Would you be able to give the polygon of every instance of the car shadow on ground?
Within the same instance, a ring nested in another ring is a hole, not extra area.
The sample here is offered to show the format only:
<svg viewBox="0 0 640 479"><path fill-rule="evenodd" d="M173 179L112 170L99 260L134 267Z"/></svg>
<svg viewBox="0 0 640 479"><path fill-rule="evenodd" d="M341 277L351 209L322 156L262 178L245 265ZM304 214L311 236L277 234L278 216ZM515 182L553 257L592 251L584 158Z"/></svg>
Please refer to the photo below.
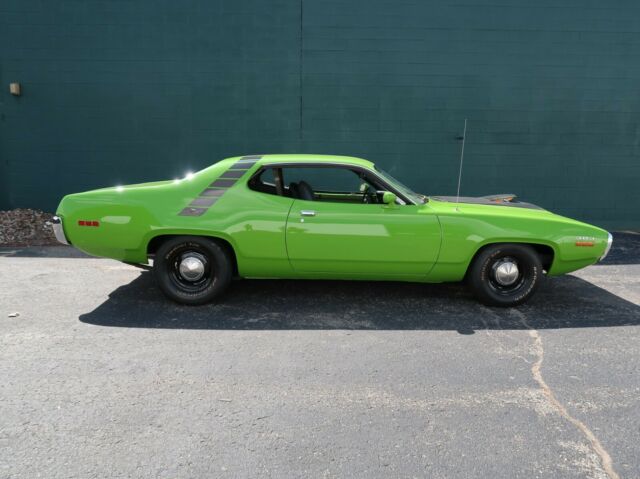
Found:
<svg viewBox="0 0 640 479"><path fill-rule="evenodd" d="M100 326L142 328L243 330L321 330L344 329L385 330L455 330L462 334L470 334L481 329L546 329L623 326L640 324L640 307L584 280L570 275L557 278L549 278L530 302L516 309L488 308L477 303L461 284L432 284L332 281L236 280L218 303L195 307L177 305L164 297L155 286L151 273L143 272L134 281L115 290L105 302L89 313L79 316L82 322Z"/></svg>

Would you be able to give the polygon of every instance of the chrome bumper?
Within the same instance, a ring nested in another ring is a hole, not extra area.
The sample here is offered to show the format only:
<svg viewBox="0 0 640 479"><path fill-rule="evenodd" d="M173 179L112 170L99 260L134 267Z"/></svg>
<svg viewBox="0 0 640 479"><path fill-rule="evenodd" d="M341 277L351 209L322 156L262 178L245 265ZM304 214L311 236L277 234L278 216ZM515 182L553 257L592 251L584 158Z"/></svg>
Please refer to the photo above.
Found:
<svg viewBox="0 0 640 479"><path fill-rule="evenodd" d="M56 238L58 242L68 245L70 244L65 235L63 227L62 218L58 217L59 216L54 216L51 221L52 227Z"/></svg>
<svg viewBox="0 0 640 479"><path fill-rule="evenodd" d="M608 233L608 236L607 245L603 254L600 258L599 261L600 261L604 260L609 253L611 249L613 240L613 237L611 233Z"/></svg>

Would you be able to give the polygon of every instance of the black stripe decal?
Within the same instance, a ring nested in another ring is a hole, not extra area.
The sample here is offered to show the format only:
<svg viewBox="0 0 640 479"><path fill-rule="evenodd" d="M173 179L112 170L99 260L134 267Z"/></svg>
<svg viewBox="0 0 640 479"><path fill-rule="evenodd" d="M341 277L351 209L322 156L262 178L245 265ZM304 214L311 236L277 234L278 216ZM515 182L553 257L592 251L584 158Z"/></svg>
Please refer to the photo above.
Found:
<svg viewBox="0 0 640 479"><path fill-rule="evenodd" d="M211 196L217 197L222 196L222 194L227 190L223 189L219 189L207 188L201 194L201 196L206 196L204 197Z"/></svg>
<svg viewBox="0 0 640 479"><path fill-rule="evenodd" d="M252 166L256 164L256 162L247 162L239 161L230 167L231 170L247 170L251 168Z"/></svg>
<svg viewBox="0 0 640 479"><path fill-rule="evenodd" d="M224 179L238 179L243 176L246 172L247 171L239 170L228 170L219 177L219 178Z"/></svg>
<svg viewBox="0 0 640 479"><path fill-rule="evenodd" d="M229 187L233 186L244 174L263 157L260 155L250 155L242 157L226 171L223 173L204 190L198 197L193 199L188 207L185 208L178 214L182 216L201 216L207 211L209 207L216 203L220 197L222 197Z"/></svg>
<svg viewBox="0 0 640 479"><path fill-rule="evenodd" d="M220 197L212 196L206 197L202 196L197 198L196 198L191 202L189 206L202 207L209 207L213 205L219 198Z"/></svg>
<svg viewBox="0 0 640 479"><path fill-rule="evenodd" d="M236 182L238 180L232 179L218 179L211 183L210 186L211 187L217 188L215 187L223 188L227 188L233 186Z"/></svg>
<svg viewBox="0 0 640 479"><path fill-rule="evenodd" d="M200 216L204 214L207 210L207 208L186 207L178 214L181 216Z"/></svg>

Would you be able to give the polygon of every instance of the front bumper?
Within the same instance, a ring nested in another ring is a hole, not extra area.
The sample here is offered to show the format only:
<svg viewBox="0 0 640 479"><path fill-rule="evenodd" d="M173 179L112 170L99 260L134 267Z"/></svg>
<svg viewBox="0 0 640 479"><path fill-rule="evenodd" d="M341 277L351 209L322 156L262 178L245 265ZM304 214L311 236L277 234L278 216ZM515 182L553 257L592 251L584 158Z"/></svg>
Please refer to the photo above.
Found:
<svg viewBox="0 0 640 479"><path fill-rule="evenodd" d="M613 237L611 233L608 233L607 245L603 254L600 258L599 261L600 261L604 260L609 253L611 249L613 240Z"/></svg>
<svg viewBox="0 0 640 479"><path fill-rule="evenodd" d="M63 226L62 217L54 216L51 221L52 227L57 241L63 244L70 245L70 243L67 239L65 235Z"/></svg>

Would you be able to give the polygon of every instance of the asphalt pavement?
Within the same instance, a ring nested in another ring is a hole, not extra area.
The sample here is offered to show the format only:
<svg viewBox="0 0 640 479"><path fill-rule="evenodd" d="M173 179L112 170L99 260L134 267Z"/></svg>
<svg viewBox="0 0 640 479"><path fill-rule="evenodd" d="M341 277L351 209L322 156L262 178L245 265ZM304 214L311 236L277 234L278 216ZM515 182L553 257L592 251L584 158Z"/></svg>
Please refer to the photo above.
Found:
<svg viewBox="0 0 640 479"><path fill-rule="evenodd" d="M477 304L462 286L359 282L237 280L219 303L195 308L172 304L154 286L152 273L110 260L89 258L66 247L0 248L0 478L138 477L159 478L221 477L242 478L633 478L640 478L640 234L615 234L614 249L605 262L567 276L548 279L532 301L517 309L490 308Z"/></svg>

